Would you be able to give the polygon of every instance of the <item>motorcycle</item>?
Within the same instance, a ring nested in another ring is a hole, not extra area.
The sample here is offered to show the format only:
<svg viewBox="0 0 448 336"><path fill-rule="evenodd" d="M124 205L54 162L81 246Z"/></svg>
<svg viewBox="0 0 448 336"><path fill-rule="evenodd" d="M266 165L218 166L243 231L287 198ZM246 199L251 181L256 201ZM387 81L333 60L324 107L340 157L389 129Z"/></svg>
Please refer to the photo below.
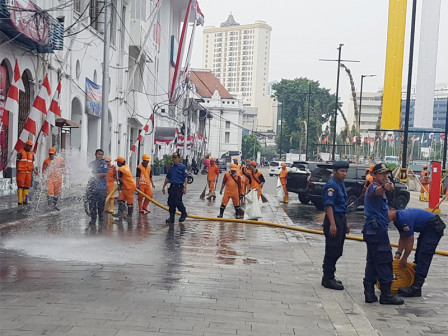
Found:
<svg viewBox="0 0 448 336"><path fill-rule="evenodd" d="M192 172L193 170L194 175L197 175L199 171L198 167L196 166L198 165L192 165L191 168Z"/></svg>
<svg viewBox="0 0 448 336"><path fill-rule="evenodd" d="M202 168L201 173L201 175L206 175L208 172L208 165L204 165Z"/></svg>
<svg viewBox="0 0 448 336"><path fill-rule="evenodd" d="M187 182L188 184L192 184L194 181L194 180L193 176L191 172L187 172Z"/></svg>

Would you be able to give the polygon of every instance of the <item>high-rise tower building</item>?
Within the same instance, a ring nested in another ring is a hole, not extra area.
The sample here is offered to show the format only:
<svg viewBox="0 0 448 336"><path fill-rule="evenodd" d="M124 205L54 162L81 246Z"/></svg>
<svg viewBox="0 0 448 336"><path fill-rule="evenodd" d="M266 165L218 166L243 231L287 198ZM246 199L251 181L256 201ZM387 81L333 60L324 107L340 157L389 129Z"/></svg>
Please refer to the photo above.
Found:
<svg viewBox="0 0 448 336"><path fill-rule="evenodd" d="M258 125L263 124L262 116L271 113L272 107L269 98L268 87L271 27L263 21L256 21L252 24L242 25L236 22L232 14L230 14L227 20L218 27L205 27L203 33L203 67L212 70L214 74L229 92L241 92L244 106L254 107L258 108Z"/></svg>

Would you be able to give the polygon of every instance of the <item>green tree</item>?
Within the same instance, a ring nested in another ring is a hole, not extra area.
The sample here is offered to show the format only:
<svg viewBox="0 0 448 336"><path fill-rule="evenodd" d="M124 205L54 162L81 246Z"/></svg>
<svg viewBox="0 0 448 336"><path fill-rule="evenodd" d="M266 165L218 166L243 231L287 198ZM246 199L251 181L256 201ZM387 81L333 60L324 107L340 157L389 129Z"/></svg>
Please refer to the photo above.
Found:
<svg viewBox="0 0 448 336"><path fill-rule="evenodd" d="M297 78L292 80L287 79L283 79L278 83L274 84L273 89L276 91L275 96L282 105L280 109L282 110L282 124L281 137L278 133L276 141L277 147L281 148L282 152L287 152L291 149L298 149L302 152L305 152L306 140L306 131L309 130L308 151L309 155L317 152L317 148L322 131L322 125L330 120L334 112L335 96L329 93L329 90L321 87L318 81L314 81L306 78ZM308 117L308 109L310 112L309 125L306 125ZM311 88L311 95L308 94Z"/></svg>
<svg viewBox="0 0 448 336"><path fill-rule="evenodd" d="M258 151L262 152L261 151L261 146L257 138L254 134L249 134L251 135L244 135L242 139L242 159L245 160L249 158L255 159Z"/></svg>

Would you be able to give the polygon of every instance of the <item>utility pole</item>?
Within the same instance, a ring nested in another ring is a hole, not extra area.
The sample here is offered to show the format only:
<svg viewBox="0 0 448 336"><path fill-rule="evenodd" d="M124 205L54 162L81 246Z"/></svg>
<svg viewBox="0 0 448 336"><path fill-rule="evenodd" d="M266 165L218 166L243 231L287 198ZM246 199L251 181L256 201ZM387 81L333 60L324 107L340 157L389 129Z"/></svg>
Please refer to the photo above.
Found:
<svg viewBox="0 0 448 336"><path fill-rule="evenodd" d="M408 131L409 124L410 104L410 98L412 86L412 74L413 60L414 44L415 28L416 12L417 0L413 0L412 15L411 27L410 44L409 58L408 77L407 87L405 116L404 135L403 146L402 161L400 178L403 183L407 180L407 153Z"/></svg>
<svg viewBox="0 0 448 336"><path fill-rule="evenodd" d="M447 102L446 117L445 130L445 134L443 150L443 169L446 170L447 151L448 130L448 95L447 98Z"/></svg>
<svg viewBox="0 0 448 336"><path fill-rule="evenodd" d="M345 44L339 44L338 51L338 60L320 59L320 61L337 61L338 65L337 74L336 98L336 104L333 119L334 117L333 128L333 141L332 154L332 158L333 162L335 160L336 138L336 127L337 123L336 123L339 104L339 96L338 98L339 91L339 87L340 69L341 61L348 62L358 62L360 61L348 60L341 60L341 54L342 46Z"/></svg>
<svg viewBox="0 0 448 336"><path fill-rule="evenodd" d="M110 7L111 5L110 0L105 0L105 7L104 40L103 65L102 93L102 103L101 126L101 149L108 151L108 145L107 140L109 132L108 131L108 114L109 116L108 106L110 86L109 79L109 61L110 39Z"/></svg>

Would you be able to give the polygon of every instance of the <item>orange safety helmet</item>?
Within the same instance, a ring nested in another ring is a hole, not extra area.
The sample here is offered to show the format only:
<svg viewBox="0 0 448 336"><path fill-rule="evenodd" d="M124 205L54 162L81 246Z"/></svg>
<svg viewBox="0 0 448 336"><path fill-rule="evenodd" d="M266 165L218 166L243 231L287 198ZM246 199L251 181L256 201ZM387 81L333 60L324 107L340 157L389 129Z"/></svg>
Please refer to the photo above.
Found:
<svg viewBox="0 0 448 336"><path fill-rule="evenodd" d="M123 157L119 157L114 161L121 163L125 163L125 158Z"/></svg>
<svg viewBox="0 0 448 336"><path fill-rule="evenodd" d="M250 161L250 164L255 167L257 166L257 163L254 161Z"/></svg>
<svg viewBox="0 0 448 336"><path fill-rule="evenodd" d="M237 170L237 165L235 164L231 164L230 166L230 170Z"/></svg>
<svg viewBox="0 0 448 336"><path fill-rule="evenodd" d="M31 146L33 146L33 142L31 140L27 140L25 144Z"/></svg>
<svg viewBox="0 0 448 336"><path fill-rule="evenodd" d="M51 154L56 154L56 150L55 147L50 147L48 153Z"/></svg>
<svg viewBox="0 0 448 336"><path fill-rule="evenodd" d="M107 162L111 162L111 157L109 156L107 156L103 159Z"/></svg>
<svg viewBox="0 0 448 336"><path fill-rule="evenodd" d="M142 159L144 161L150 161L150 156L147 154L143 154Z"/></svg>
<svg viewBox="0 0 448 336"><path fill-rule="evenodd" d="M428 167L427 163L426 165L425 163L423 166L423 169L427 169Z"/></svg>
<svg viewBox="0 0 448 336"><path fill-rule="evenodd" d="M286 163L282 163L281 166L282 167L286 167Z"/></svg>
<svg viewBox="0 0 448 336"><path fill-rule="evenodd" d="M215 158L210 158L210 160L209 158L210 162L215 162L216 161Z"/></svg>

